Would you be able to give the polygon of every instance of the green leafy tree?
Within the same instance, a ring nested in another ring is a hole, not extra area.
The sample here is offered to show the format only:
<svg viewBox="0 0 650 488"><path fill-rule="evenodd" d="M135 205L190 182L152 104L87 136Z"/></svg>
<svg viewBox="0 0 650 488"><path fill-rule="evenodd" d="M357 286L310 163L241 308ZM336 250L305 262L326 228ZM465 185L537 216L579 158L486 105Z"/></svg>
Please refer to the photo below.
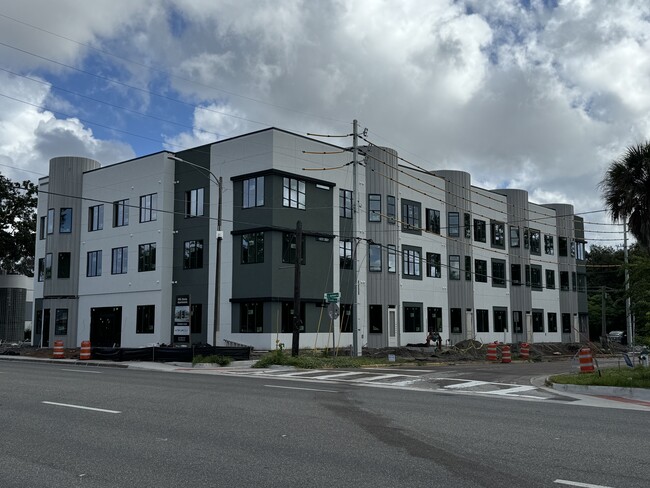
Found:
<svg viewBox="0 0 650 488"><path fill-rule="evenodd" d="M33 276L34 267L37 191L37 187L31 181L14 182L0 173L0 269L10 273L15 273Z"/></svg>
<svg viewBox="0 0 650 488"><path fill-rule="evenodd" d="M630 232L645 249L650 249L650 140L642 144L628 147L623 155L611 163L603 179L599 185L607 208L614 222L627 221Z"/></svg>
<svg viewBox="0 0 650 488"><path fill-rule="evenodd" d="M603 301L606 323L606 332L625 329L625 322L624 257L622 250L617 250L610 246L602 246L592 245L586 256L588 291L588 306L590 330L590 338L595 341L600 337L602 330Z"/></svg>

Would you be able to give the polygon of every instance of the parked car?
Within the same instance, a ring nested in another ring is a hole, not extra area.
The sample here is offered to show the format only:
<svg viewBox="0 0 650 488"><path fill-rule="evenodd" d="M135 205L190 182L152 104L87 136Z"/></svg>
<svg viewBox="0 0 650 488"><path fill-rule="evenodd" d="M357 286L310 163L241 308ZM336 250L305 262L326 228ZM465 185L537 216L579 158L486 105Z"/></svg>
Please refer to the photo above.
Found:
<svg viewBox="0 0 650 488"><path fill-rule="evenodd" d="M614 342L621 343L625 332L620 330L615 330L617 331L612 331L608 333L608 338L610 342Z"/></svg>

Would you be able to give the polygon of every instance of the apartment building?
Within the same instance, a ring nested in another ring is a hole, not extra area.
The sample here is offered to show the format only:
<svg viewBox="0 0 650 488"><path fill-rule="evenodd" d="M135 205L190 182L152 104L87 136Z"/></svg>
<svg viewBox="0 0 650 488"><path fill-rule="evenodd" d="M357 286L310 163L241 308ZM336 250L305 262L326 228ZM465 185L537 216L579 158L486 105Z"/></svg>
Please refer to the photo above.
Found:
<svg viewBox="0 0 650 488"><path fill-rule="evenodd" d="M425 171L402 165L395 150L374 146L360 147L360 163L354 167L349 150L278 129L271 128L176 153L162 152L108 166L85 158L67 157L51 159L49 175L39 181L38 227L36 248L38 266L34 284L35 344L51 345L53 340L63 340L70 348L89 338L93 345L135 347L151 344L236 343L267 349L290 344L293 329L296 261L300 255L300 347L346 347L352 344L354 329L362 347L387 347L422 342L428 330L438 330L450 344L463 340L548 342L577 341L587 328L583 225L569 204L539 205L529 202L525 190L489 190L473 186L469 173L452 170ZM339 316L331 320L324 297L325 293L340 293ZM302 242L296 242L298 222L301 226Z"/></svg>

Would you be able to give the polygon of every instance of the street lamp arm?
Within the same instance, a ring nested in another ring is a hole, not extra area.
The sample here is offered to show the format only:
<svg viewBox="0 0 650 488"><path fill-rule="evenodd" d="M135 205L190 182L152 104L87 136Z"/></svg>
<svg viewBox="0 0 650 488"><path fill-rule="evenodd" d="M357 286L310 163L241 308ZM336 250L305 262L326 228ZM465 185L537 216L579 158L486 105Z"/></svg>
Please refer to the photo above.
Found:
<svg viewBox="0 0 650 488"><path fill-rule="evenodd" d="M174 155L168 155L167 158L175 161L190 165L208 173L212 178L215 183L221 188L221 182L219 178L209 169L195 163L190 162Z"/></svg>

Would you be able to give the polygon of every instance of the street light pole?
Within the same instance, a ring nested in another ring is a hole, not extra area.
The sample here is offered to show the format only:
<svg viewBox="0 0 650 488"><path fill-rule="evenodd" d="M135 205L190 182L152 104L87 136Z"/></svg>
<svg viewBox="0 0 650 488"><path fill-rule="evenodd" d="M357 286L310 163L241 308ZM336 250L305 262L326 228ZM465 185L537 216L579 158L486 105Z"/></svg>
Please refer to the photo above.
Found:
<svg viewBox="0 0 650 488"><path fill-rule="evenodd" d="M222 223L222 204L223 182L222 177L218 177L209 169L197 164L185 160L174 155L169 155L168 159L187 164L207 172L212 177L212 181L217 185L218 191L217 229L216 238L217 239L216 252L215 281L215 299L213 323L213 330L212 345L216 347L217 335L219 330L220 320L220 291L221 269L221 247L223 238Z"/></svg>

